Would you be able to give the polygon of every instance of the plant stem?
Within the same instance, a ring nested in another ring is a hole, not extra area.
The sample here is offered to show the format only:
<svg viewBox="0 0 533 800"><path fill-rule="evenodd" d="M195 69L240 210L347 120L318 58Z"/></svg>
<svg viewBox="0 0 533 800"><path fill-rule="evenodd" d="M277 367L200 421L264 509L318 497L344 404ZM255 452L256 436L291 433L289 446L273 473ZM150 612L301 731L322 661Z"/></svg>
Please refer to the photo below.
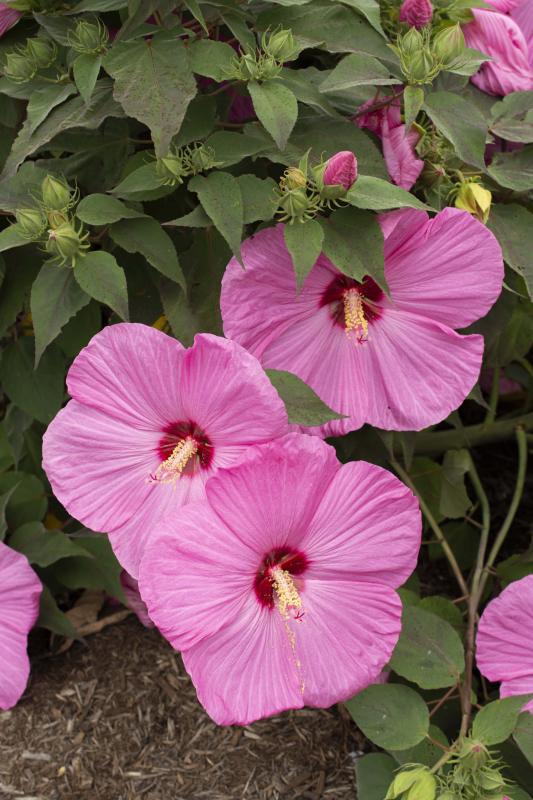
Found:
<svg viewBox="0 0 533 800"><path fill-rule="evenodd" d="M408 486L418 499L423 513L443 550L448 560L459 585L464 596L469 596L469 590L453 552L446 539L444 534L424 500L419 493L410 478L408 474L396 460L392 459L390 463L405 484Z"/></svg>
<svg viewBox="0 0 533 800"><path fill-rule="evenodd" d="M501 371L500 367L494 367L493 372L492 384L490 393L489 404L489 408L488 408L484 423L487 427L493 424L495 420L499 397L499 388Z"/></svg>

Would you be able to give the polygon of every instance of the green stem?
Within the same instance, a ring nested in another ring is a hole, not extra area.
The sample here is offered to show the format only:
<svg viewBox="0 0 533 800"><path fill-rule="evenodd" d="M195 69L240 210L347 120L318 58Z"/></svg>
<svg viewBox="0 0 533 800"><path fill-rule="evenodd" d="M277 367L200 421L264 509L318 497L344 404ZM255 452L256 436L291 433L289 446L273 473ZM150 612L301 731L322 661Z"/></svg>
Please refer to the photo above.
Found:
<svg viewBox="0 0 533 800"><path fill-rule="evenodd" d="M487 427L493 424L495 420L499 396L499 388L501 371L500 367L494 367L489 403L489 408L488 408L484 423Z"/></svg>
<svg viewBox="0 0 533 800"><path fill-rule="evenodd" d="M410 478L408 474L396 460L392 459L390 462L392 466L404 483L408 486L418 499L423 513L427 521L440 544L449 562L463 595L468 596L469 590L453 552L444 534L424 500L419 493Z"/></svg>

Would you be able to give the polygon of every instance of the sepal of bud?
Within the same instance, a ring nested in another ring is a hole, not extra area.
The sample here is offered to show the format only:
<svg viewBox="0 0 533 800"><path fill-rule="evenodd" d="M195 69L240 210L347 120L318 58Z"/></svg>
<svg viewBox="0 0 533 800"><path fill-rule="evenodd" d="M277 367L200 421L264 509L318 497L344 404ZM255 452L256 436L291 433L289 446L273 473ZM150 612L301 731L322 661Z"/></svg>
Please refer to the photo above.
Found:
<svg viewBox="0 0 533 800"><path fill-rule="evenodd" d="M174 186L181 185L185 179L190 173L180 154L169 153L169 155L163 158L157 159L156 166L156 173L161 180L163 185Z"/></svg>
<svg viewBox="0 0 533 800"><path fill-rule="evenodd" d="M433 58L430 52L425 47L424 49L415 54L410 60L408 71L409 78L414 83L425 83L430 82L435 75L435 66Z"/></svg>
<svg viewBox="0 0 533 800"><path fill-rule="evenodd" d="M416 765L398 773L389 787L385 800L428 800L435 800L437 785L436 779L427 767L420 765Z"/></svg>
<svg viewBox="0 0 533 800"><path fill-rule="evenodd" d="M433 40L432 45L432 52L436 60L444 65L450 64L462 55L466 47L464 35L459 23L445 28L438 33Z"/></svg>
<svg viewBox="0 0 533 800"><path fill-rule="evenodd" d="M36 70L49 68L54 63L57 53L57 47L53 41L40 37L29 39L28 38L25 49Z"/></svg>
<svg viewBox="0 0 533 800"><path fill-rule="evenodd" d="M42 203L46 211L54 211L65 212L72 206L75 201L76 192L72 191L66 182L48 174L44 179L41 186Z"/></svg>
<svg viewBox="0 0 533 800"><path fill-rule="evenodd" d="M433 13L433 8L430 0L403 0L400 10L399 18L401 22L405 22L416 29L420 29L431 22Z"/></svg>
<svg viewBox="0 0 533 800"><path fill-rule="evenodd" d="M69 32L67 38L69 46L77 53L92 55L97 55L105 52L106 47L108 40L108 31L106 27L99 19L95 22L91 22L86 20L80 19L76 24L75 29Z"/></svg>
<svg viewBox="0 0 533 800"><path fill-rule="evenodd" d="M198 144L186 149L186 158L189 165L190 172L194 175L222 165L223 163L216 160L215 155L215 150L207 144Z"/></svg>
<svg viewBox="0 0 533 800"><path fill-rule="evenodd" d="M471 182L461 184L455 200L455 206L460 209L464 210L476 217L481 222L486 223L490 214L492 196L491 192L483 187L480 183Z"/></svg>
<svg viewBox="0 0 533 800"><path fill-rule="evenodd" d="M499 769L496 768L484 767L480 775L480 780L479 782L483 790L490 792L501 791L504 787L505 781Z"/></svg>
<svg viewBox="0 0 533 800"><path fill-rule="evenodd" d="M19 52L14 51L6 54L4 69L4 75L10 80L16 83L25 83L31 81L34 77L37 71L33 61L26 52L23 50Z"/></svg>
<svg viewBox="0 0 533 800"><path fill-rule="evenodd" d="M46 226L46 220L41 211L35 208L18 209L15 214L16 221L22 234L30 240L37 240L43 233Z"/></svg>
<svg viewBox="0 0 533 800"><path fill-rule="evenodd" d="M73 267L79 257L83 255L84 251L88 249L89 245L86 241L88 234L84 234L81 225L78 231L71 222L67 221L57 228L48 230L49 237L45 245L45 250L61 265L68 265Z"/></svg>
<svg viewBox="0 0 533 800"><path fill-rule="evenodd" d="M296 44L292 31L288 29L279 28L272 32L263 34L261 41L261 47L263 51L277 61L281 63L289 61L295 58L299 52L299 48Z"/></svg>
<svg viewBox="0 0 533 800"><path fill-rule="evenodd" d="M424 40L422 35L416 28L412 28L407 33L400 38L399 43L399 48L402 54L403 55L408 58L415 55L417 53L423 48Z"/></svg>

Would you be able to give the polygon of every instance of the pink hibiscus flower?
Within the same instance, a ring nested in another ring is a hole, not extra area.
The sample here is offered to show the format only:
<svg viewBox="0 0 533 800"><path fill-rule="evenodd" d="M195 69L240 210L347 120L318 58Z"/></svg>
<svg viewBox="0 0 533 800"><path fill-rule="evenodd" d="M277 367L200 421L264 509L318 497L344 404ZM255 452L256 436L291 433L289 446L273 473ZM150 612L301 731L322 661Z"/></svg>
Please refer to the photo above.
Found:
<svg viewBox="0 0 533 800"><path fill-rule="evenodd" d="M412 129L407 133L405 125L401 121L401 95L397 95L394 99L387 97L380 98L379 101L368 101L361 106L358 113L353 120L358 127L368 129L381 139L384 159L390 176L393 182L402 188L409 190L417 180L424 166L424 161L416 156L415 147L420 137L416 130ZM371 111L372 107L389 100L393 100L389 104Z"/></svg>
<svg viewBox="0 0 533 800"><path fill-rule="evenodd" d="M0 37L1 37L18 22L22 15L22 12L16 10L4 3L0 3Z"/></svg>
<svg viewBox="0 0 533 800"><path fill-rule="evenodd" d="M5 710L15 706L27 686L30 668L27 652L27 637L38 616L40 596L42 589L41 583L27 561L26 557L0 542L0 708Z"/></svg>
<svg viewBox="0 0 533 800"><path fill-rule="evenodd" d="M399 18L401 22L404 22L415 28L420 29L431 22L433 14L433 8L430 0L403 0L400 10Z"/></svg>
<svg viewBox="0 0 533 800"><path fill-rule="evenodd" d="M466 212L448 208L430 220L425 212L412 210L384 215L385 253L385 272L391 295L389 299L373 279L367 277L360 283L339 272L323 254L319 257L298 295L291 259L284 242L282 225L262 231L243 243L244 271L235 258L229 262L222 284L221 307L226 335L243 345L259 359L264 367L290 371L309 384L332 409L348 417L311 431L331 435L357 429L365 423L389 430L419 430L444 419L463 402L478 378L483 352L483 339L480 335L461 336L453 329L464 327L486 314L502 290L503 263L500 245L490 231Z"/></svg>
<svg viewBox="0 0 533 800"><path fill-rule="evenodd" d="M488 604L480 619L477 636L477 665L482 674L491 681L501 682L500 693L501 697L533 693L533 574L512 583L495 599ZM533 699L523 708L533 713Z"/></svg>
<svg viewBox="0 0 533 800"><path fill-rule="evenodd" d="M523 20L526 27L523 32L521 28L522 13L521 6L513 12L513 18L497 11L482 9L471 9L475 20L464 28L465 39L468 46L489 55L492 60L482 64L478 72L470 78L473 84L486 93L501 96L517 91L533 90L533 72L532 23L528 20L533 10L530 5ZM513 4L505 3L505 9L509 10ZM498 7L504 8L499 2Z"/></svg>
<svg viewBox="0 0 533 800"><path fill-rule="evenodd" d="M521 30L524 37L527 43L530 68L533 70L533 0L520 0L511 11L510 16L517 24Z"/></svg>
<svg viewBox="0 0 533 800"><path fill-rule="evenodd" d="M259 718L306 705L324 707L347 699L377 679L389 659L401 630L401 602L394 590L406 580L415 565L420 542L421 520L417 501L410 491L388 471L362 461L340 465L332 448L318 438L295 434L250 450L246 461L231 469L222 470L206 484L207 502L191 504L164 521L141 563L140 589L153 621L176 649L182 650L183 661L197 689L199 701L218 724L247 724Z"/></svg>
<svg viewBox="0 0 533 800"><path fill-rule="evenodd" d="M144 627L154 627L154 623L150 619L146 606L139 593L138 581L130 575L127 571L123 570L120 575L120 581L128 607L133 612Z"/></svg>
<svg viewBox="0 0 533 800"><path fill-rule="evenodd" d="M95 336L74 360L66 380L72 399L50 425L43 440L43 465L57 497L72 515L96 531L107 532L119 562L136 578L142 551L158 518L191 500L203 498L206 479L220 467L234 464L250 444L265 442L287 432L287 418L284 405L257 361L237 344L209 334L198 334L190 350L158 330L143 325L123 323L107 327Z"/></svg>

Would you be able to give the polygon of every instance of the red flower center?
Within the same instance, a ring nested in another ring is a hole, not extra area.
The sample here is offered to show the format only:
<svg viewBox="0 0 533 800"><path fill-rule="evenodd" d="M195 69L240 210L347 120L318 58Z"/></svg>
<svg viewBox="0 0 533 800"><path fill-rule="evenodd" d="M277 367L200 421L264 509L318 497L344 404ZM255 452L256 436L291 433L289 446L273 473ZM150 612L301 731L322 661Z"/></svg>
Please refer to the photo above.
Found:
<svg viewBox="0 0 533 800"><path fill-rule="evenodd" d="M345 275L336 275L323 293L320 302L320 307L328 306L333 322L349 332L353 330L366 338L368 326L382 315L377 303L383 298L384 293L375 281L366 275L361 283Z"/></svg>
<svg viewBox="0 0 533 800"><path fill-rule="evenodd" d="M166 428L158 446L158 454L162 462L151 479L157 482L170 482L182 476L193 476L199 469L207 469L211 464L214 453L213 445L204 431L195 423L189 420L173 423Z"/></svg>
<svg viewBox="0 0 533 800"><path fill-rule="evenodd" d="M258 600L262 606L273 609L276 601L276 591L279 599L279 577L286 574L288 584L292 584L292 576L297 576L303 574L309 565L306 557L303 553L288 547L284 548L276 548L265 555L256 574L254 582L254 589Z"/></svg>

